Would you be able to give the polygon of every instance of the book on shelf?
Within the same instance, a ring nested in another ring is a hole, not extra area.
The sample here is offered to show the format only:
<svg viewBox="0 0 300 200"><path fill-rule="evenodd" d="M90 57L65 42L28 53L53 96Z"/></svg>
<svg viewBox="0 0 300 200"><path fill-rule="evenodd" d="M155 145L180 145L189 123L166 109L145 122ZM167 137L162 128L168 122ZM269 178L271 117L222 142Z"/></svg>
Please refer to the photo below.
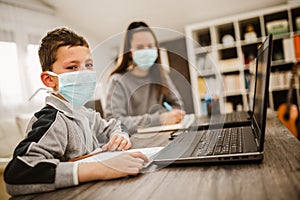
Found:
<svg viewBox="0 0 300 200"><path fill-rule="evenodd" d="M280 72L276 71L275 72L270 74L270 86L271 88L278 87L280 84L278 80L279 80L279 73Z"/></svg>
<svg viewBox="0 0 300 200"><path fill-rule="evenodd" d="M202 54L198 57L197 62L197 68L199 72L199 76L201 73L205 74L210 73L214 70L214 66L212 65L214 65L211 59L211 53L206 53Z"/></svg>
<svg viewBox="0 0 300 200"><path fill-rule="evenodd" d="M221 72L222 71L229 71L234 70L239 68L240 63L238 58L232 58L228 59L220 60L218 66Z"/></svg>
<svg viewBox="0 0 300 200"><path fill-rule="evenodd" d="M207 115L208 114L207 109L207 105L206 101L201 101L201 106L200 104L201 108L201 115Z"/></svg>
<svg viewBox="0 0 300 200"><path fill-rule="evenodd" d="M292 38L285 38L287 39L283 39L283 45L284 59L287 63L288 62L292 61L295 57L294 50L293 45L294 47L293 40Z"/></svg>
<svg viewBox="0 0 300 200"><path fill-rule="evenodd" d="M205 69L206 56L207 55L203 54L199 56L197 62L197 66L198 70L202 71L206 70Z"/></svg>
<svg viewBox="0 0 300 200"><path fill-rule="evenodd" d="M206 81L206 91L208 92L205 92L211 94L215 94L217 93L219 89L218 84L219 84L217 78L209 77L211 78L207 78L205 79Z"/></svg>
<svg viewBox="0 0 300 200"><path fill-rule="evenodd" d="M270 78L270 85L271 89L275 90L278 89L283 89L288 88L289 83L292 75L292 73L288 71L286 72L282 72L276 71L273 73L271 73Z"/></svg>
<svg viewBox="0 0 300 200"><path fill-rule="evenodd" d="M294 35L294 44L295 56L298 61L300 58L300 34L296 35Z"/></svg>
<svg viewBox="0 0 300 200"><path fill-rule="evenodd" d="M248 89L250 88L251 79L251 75L249 74L245 74L244 77L245 84L245 88Z"/></svg>
<svg viewBox="0 0 300 200"><path fill-rule="evenodd" d="M198 87L200 96L206 95L205 94L207 91L205 79L201 77L198 77Z"/></svg>
<svg viewBox="0 0 300 200"><path fill-rule="evenodd" d="M239 75L227 75L223 77L224 90L227 92L234 92L242 90L244 88L241 88L240 80L238 79L240 79Z"/></svg>

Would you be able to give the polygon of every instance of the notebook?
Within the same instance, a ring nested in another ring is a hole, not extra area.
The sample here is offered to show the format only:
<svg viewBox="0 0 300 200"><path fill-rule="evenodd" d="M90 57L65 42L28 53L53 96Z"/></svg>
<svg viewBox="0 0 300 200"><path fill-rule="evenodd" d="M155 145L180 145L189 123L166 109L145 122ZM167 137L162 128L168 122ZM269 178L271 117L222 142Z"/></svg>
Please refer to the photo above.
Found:
<svg viewBox="0 0 300 200"><path fill-rule="evenodd" d="M162 149L154 159L154 163L160 165L199 163L249 161L259 161L263 160L263 153L265 132L266 120L266 115L268 103L268 94L272 45L272 35L269 35L258 49L256 64L255 93L253 112L251 119L251 125L245 126L226 128L218 129L198 130L194 128L190 128L189 130L184 130L171 142L163 149Z"/></svg>
<svg viewBox="0 0 300 200"><path fill-rule="evenodd" d="M195 115L193 114L187 114L189 115L185 115L181 122L177 124L166 125L160 126L156 126L148 127L138 128L137 131L139 133L151 133L155 132L170 131L178 130L182 129L186 129L190 127L193 122L194 124L195 119Z"/></svg>

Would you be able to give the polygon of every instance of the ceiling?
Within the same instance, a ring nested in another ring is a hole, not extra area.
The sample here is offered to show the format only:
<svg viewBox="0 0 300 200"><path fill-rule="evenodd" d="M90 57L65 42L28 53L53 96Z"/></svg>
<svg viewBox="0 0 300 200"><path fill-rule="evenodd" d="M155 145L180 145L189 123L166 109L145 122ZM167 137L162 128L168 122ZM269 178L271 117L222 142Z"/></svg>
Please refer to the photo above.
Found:
<svg viewBox="0 0 300 200"><path fill-rule="evenodd" d="M143 20L151 26L173 31L177 31L183 34L185 25L236 14L254 10L278 5L293 1L300 1L300 0L225 0L84 0L38 0L42 3L54 8L56 16L64 20L67 25L79 31L97 43L102 42L120 33L126 29L129 23L135 20Z"/></svg>

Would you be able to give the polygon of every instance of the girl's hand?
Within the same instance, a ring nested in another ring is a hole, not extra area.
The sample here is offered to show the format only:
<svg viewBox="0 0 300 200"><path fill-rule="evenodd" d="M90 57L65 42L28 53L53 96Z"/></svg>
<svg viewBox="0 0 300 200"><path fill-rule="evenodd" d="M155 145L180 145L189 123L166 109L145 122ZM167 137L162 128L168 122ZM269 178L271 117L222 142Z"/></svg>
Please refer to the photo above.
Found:
<svg viewBox="0 0 300 200"><path fill-rule="evenodd" d="M178 109L174 109L168 112L165 112L161 114L160 115L160 121L163 125L167 125L172 124L180 123L186 113L185 111Z"/></svg>

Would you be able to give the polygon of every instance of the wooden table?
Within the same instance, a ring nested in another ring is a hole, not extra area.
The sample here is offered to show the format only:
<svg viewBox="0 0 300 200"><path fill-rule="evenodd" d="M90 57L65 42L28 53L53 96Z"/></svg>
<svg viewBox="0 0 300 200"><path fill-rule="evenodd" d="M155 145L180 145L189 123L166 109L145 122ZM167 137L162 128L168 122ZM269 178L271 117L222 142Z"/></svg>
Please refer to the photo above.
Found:
<svg viewBox="0 0 300 200"><path fill-rule="evenodd" d="M254 164L239 164L205 165L178 167L169 167L141 174L135 177L125 178L108 181L100 181L82 184L80 186L57 190L53 192L16 197L11 199L27 200L32 199L36 200L41 199L53 200L64 199L76 200L91 199L119 200L122 199L138 200L151 199L160 199L164 200L173 199L223 199L236 199L265 200L267 199L300 200L300 143L275 117L267 120L267 127L265 143L265 156L263 162ZM157 146L163 146L168 143L169 133L159 133L161 134L136 135L131 138L135 148Z"/></svg>

